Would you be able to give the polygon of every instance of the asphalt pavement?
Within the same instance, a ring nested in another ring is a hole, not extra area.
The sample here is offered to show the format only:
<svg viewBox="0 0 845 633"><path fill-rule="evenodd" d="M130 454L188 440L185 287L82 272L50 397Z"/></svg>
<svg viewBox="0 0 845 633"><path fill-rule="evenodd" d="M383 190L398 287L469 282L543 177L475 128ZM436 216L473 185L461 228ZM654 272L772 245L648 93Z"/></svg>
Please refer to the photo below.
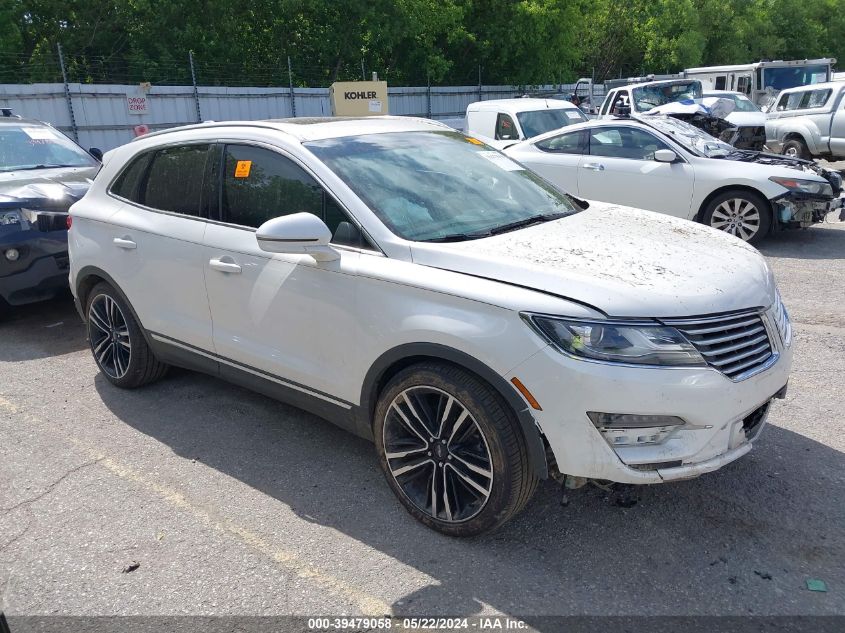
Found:
<svg viewBox="0 0 845 633"><path fill-rule="evenodd" d="M68 297L16 311L0 328L0 607L9 615L240 615L329 614L464 615L631 614L724 615L845 614L845 224L832 223L772 237L760 247L774 270L794 323L796 355L787 398L774 404L768 426L750 454L715 473L689 481L635 489L632 497L590 486L571 493L564 507L560 487L545 481L525 512L497 532L470 540L455 540L428 530L408 516L383 481L372 446L307 413L203 375L175 370L162 382L137 391L120 391L99 376L86 344L83 327ZM827 591L808 591L807 580L823 580Z"/></svg>

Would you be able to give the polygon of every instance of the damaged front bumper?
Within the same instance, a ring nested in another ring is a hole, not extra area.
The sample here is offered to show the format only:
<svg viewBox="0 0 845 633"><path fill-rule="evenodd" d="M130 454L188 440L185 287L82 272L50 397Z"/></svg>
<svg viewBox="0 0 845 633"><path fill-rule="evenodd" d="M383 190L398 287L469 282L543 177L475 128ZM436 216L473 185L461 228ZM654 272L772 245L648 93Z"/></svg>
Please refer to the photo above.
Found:
<svg viewBox="0 0 845 633"><path fill-rule="evenodd" d="M796 228L805 228L824 221L827 215L832 212L839 211L841 221L845 212L845 193L841 193L839 197L832 198L825 196L794 192L788 192L771 200L777 224L781 229Z"/></svg>

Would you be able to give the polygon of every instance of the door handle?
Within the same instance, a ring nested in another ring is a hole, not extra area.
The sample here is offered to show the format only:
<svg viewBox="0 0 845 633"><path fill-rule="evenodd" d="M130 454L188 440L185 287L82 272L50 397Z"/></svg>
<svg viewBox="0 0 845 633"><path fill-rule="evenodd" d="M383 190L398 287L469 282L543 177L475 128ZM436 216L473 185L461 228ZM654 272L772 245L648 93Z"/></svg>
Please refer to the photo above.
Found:
<svg viewBox="0 0 845 633"><path fill-rule="evenodd" d="M232 261L225 261L222 259L214 258L209 261L209 266L213 269L221 272L233 274L238 274L242 272L241 266Z"/></svg>
<svg viewBox="0 0 845 633"><path fill-rule="evenodd" d="M113 244L120 248L128 250L132 250L137 248L137 243L127 237L113 239Z"/></svg>
<svg viewBox="0 0 845 633"><path fill-rule="evenodd" d="M585 163L584 165L583 163L583 168L595 171L602 171L606 168L603 164L595 163Z"/></svg>

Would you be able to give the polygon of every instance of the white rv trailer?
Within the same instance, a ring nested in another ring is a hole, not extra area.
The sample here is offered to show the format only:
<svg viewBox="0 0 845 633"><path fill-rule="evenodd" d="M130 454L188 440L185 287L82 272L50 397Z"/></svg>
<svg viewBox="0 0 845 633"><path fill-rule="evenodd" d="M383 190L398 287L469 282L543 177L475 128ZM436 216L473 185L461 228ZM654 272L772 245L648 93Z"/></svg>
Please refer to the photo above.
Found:
<svg viewBox="0 0 845 633"><path fill-rule="evenodd" d="M744 93L753 101L762 107L768 105L781 90L806 85L832 81L832 67L836 62L836 58L820 58L820 59L760 61L756 63L692 68L686 69L681 75L700 80L705 90L724 90Z"/></svg>

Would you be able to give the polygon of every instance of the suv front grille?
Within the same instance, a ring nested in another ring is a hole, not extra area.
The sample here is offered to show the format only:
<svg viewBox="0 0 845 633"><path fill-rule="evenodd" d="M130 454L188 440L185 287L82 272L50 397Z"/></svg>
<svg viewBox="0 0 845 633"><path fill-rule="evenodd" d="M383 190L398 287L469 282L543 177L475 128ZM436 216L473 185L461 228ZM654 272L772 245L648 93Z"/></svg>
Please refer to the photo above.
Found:
<svg viewBox="0 0 845 633"><path fill-rule="evenodd" d="M675 319L661 320L667 325L673 326L683 333L696 348L708 364L732 379L747 377L766 364L774 355L767 330L760 314L756 312L687 319Z"/></svg>

